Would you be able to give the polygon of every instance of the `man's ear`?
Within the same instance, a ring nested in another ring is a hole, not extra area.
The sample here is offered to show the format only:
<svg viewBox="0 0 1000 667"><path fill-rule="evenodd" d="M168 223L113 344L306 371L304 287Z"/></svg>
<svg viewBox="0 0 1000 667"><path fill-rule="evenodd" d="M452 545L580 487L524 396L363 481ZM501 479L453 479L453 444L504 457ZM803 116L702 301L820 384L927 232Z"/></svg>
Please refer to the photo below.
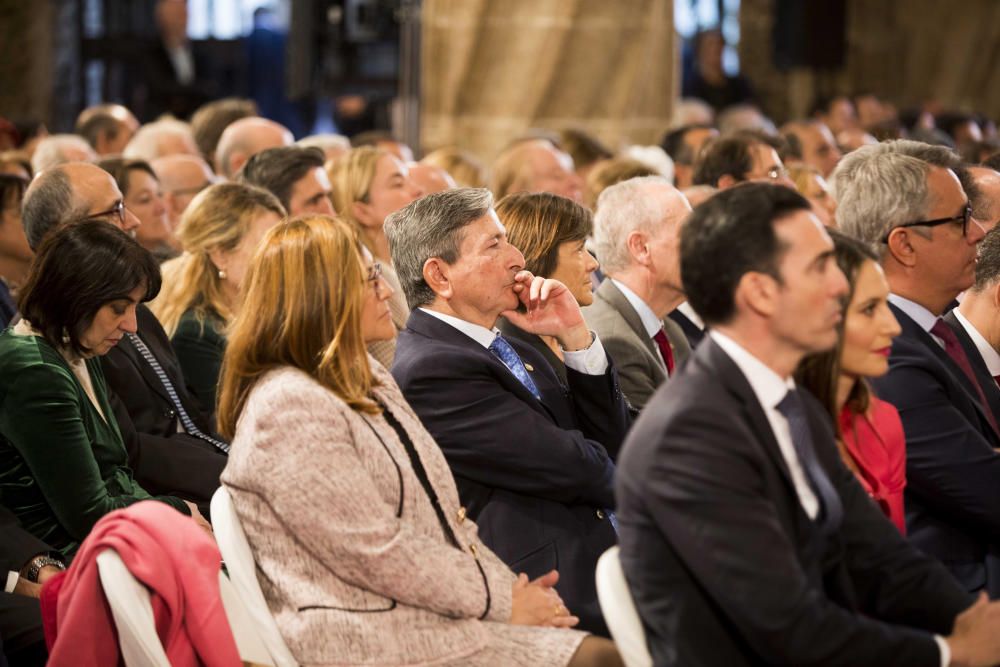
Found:
<svg viewBox="0 0 1000 667"><path fill-rule="evenodd" d="M449 271L450 266L439 258L433 257L426 260L422 269L422 274L425 281L430 288L440 297L447 300L454 295L453 285L450 279Z"/></svg>
<svg viewBox="0 0 1000 667"><path fill-rule="evenodd" d="M991 287L992 297L992 303L995 309L1000 309L1000 281L998 281Z"/></svg>
<svg viewBox="0 0 1000 667"><path fill-rule="evenodd" d="M644 266L650 264L650 255L648 247L648 239L645 233L638 231L631 231L626 238L626 247L630 255L637 264Z"/></svg>
<svg viewBox="0 0 1000 667"><path fill-rule="evenodd" d="M752 271L742 275L735 291L734 300L738 303L742 302L747 307L760 316L768 318L774 315L778 307L778 293L781 287L776 279L764 273Z"/></svg>
<svg viewBox="0 0 1000 667"><path fill-rule="evenodd" d="M917 259L917 251L911 242L911 234L917 233L909 229L897 227L892 230L888 236L887 251L893 258L896 262L905 267L912 268L916 265Z"/></svg>

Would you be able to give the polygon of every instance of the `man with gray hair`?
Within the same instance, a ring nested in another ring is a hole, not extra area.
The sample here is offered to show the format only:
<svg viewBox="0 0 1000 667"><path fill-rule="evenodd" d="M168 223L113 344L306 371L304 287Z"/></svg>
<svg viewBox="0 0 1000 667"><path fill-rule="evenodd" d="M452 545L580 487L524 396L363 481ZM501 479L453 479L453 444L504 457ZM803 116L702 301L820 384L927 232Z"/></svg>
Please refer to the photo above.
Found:
<svg viewBox="0 0 1000 667"><path fill-rule="evenodd" d="M680 275L678 241L681 223L692 210L684 196L665 179L658 177L638 177L610 186L599 196L594 222L594 247L606 278L596 291L593 304L583 309L587 324L596 331L618 368L623 392L633 408L641 410L656 390L688 357L690 347L681 328L666 316L685 300Z"/></svg>
<svg viewBox="0 0 1000 667"><path fill-rule="evenodd" d="M161 157L177 154L199 155L198 149L188 124L174 119L165 119L141 126L135 133L123 151L123 157L131 159L139 159L151 162Z"/></svg>
<svg viewBox="0 0 1000 667"><path fill-rule="evenodd" d="M594 571L598 557L616 541L612 494L613 462L628 427L628 414L613 367L599 338L588 329L574 296L562 283L524 272L524 256L508 242L488 190L463 188L427 195L386 218L385 226L394 265L412 313L398 341L392 372L406 398L448 458L467 516L476 520L485 543L513 569L536 579L559 567L557 590L583 629L608 636L595 593ZM568 387L563 386L543 356L527 344L501 336L495 324L501 315L523 331L556 338L567 368Z"/></svg>
<svg viewBox="0 0 1000 667"><path fill-rule="evenodd" d="M1000 594L1000 563L993 554L1000 542L1000 435L984 392L959 341L942 317L959 293L973 285L978 245L984 236L955 173L959 160L949 149L910 141L897 141L862 147L844 157L834 172L833 181L838 202L837 223L843 231L878 248L890 291L890 306L903 329L891 348L889 373L873 381L879 396L899 409L907 441L906 513L909 538L921 550L940 559L967 591L986 590L992 598Z"/></svg>
<svg viewBox="0 0 1000 667"><path fill-rule="evenodd" d="M74 134L57 134L48 136L40 140L31 159L32 170L36 174L55 166L71 162L95 162L98 156L84 138Z"/></svg>
<svg viewBox="0 0 1000 667"><path fill-rule="evenodd" d="M995 415L1000 414L1000 387L997 382L1000 377L1000 294L1000 232L989 231L980 245L976 269L975 284L965 292L960 305L944 316L944 320L951 326L963 347L991 409Z"/></svg>

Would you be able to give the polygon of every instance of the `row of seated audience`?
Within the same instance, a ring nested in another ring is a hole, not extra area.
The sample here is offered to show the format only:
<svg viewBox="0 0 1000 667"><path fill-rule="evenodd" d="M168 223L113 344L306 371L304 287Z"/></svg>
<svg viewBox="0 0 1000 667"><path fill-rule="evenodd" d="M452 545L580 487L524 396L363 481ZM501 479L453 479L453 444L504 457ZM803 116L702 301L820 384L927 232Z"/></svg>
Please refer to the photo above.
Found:
<svg viewBox="0 0 1000 667"><path fill-rule="evenodd" d="M997 563L1000 365L1000 240L990 231L1000 213L1000 172L963 163L950 148L898 139L843 152L821 119L790 123L778 136L755 128L720 134L703 123L681 127L663 140L673 165L616 156L585 134L533 135L510 145L487 173L459 150L444 149L415 164L407 147L385 136L353 149L329 137L293 145L290 132L236 101L221 101L196 113L200 133L173 119L141 126L113 104L82 115L91 154L38 147L49 164L0 155L0 266L13 292L0 293L0 310L11 324L0 336L0 563L11 573L0 601L0 633L11 664L42 664L37 604L28 599L68 565L102 516L145 500L167 504L211 532L208 502L221 483L228 489L254 554L263 591L285 641L302 664L621 664L596 596L596 560L616 543L655 664L993 664L1000 661L999 605L974 596L1000 597ZM97 161L95 149L125 153Z"/></svg>

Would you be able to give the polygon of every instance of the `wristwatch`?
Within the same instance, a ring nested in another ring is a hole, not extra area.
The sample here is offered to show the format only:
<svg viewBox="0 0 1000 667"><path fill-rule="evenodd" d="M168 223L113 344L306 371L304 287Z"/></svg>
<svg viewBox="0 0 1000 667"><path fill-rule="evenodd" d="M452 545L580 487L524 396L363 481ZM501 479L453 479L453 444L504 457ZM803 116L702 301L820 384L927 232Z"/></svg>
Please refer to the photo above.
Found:
<svg viewBox="0 0 1000 667"><path fill-rule="evenodd" d="M37 583L39 574L41 569L47 566L55 566L61 571L66 569L65 564L59 560L48 556L42 555L34 558L29 564L25 578L32 582Z"/></svg>

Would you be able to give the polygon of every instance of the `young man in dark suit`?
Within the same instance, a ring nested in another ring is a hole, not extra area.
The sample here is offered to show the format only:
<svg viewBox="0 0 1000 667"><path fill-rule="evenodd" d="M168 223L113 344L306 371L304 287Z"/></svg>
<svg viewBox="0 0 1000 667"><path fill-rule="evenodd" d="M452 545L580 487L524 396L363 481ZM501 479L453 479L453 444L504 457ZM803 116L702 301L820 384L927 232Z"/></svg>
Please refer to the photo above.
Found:
<svg viewBox="0 0 1000 667"><path fill-rule="evenodd" d="M457 189L423 197L388 218L385 225L394 264L412 313L398 341L392 372L407 399L446 455L469 515L476 520L483 541L513 568L534 578L559 568L557 590L585 629L607 635L596 597L594 570L599 554L615 543L612 482L615 456L628 426L627 410L614 370L598 338L587 327L574 296L562 283L523 272L524 258L506 239L505 231L492 208L492 195L485 189ZM568 378L567 392L542 355L528 345L499 335L495 322L502 315L525 332L554 336L562 347Z"/></svg>
<svg viewBox="0 0 1000 667"><path fill-rule="evenodd" d="M619 503L622 565L644 626L654 665L727 665L988 665L1000 660L1000 605L978 600L955 583L943 567L911 546L870 500L839 457L831 426L820 403L796 387L791 375L803 356L834 347L847 283L832 257L833 244L806 200L789 188L770 184L746 184L719 194L696 208L681 234L682 280L690 302L709 327L708 335L679 374L655 395L623 447L616 486Z"/></svg>
<svg viewBox="0 0 1000 667"><path fill-rule="evenodd" d="M958 338L943 317L959 294L974 284L979 243L985 234L969 209L969 201L955 172L960 169L957 157L947 148L902 140L865 147L846 155L832 176L838 199L837 221L842 230L881 249L881 264L890 288L890 305L903 330L891 347L889 372L873 383L880 398L893 404L900 414L906 437L907 454L905 499L908 537L918 548L942 561L960 583L970 592L984 590L992 597L1000 596L1000 561L996 555L1000 542L1000 436L995 416L989 407L990 386L984 387Z"/></svg>

